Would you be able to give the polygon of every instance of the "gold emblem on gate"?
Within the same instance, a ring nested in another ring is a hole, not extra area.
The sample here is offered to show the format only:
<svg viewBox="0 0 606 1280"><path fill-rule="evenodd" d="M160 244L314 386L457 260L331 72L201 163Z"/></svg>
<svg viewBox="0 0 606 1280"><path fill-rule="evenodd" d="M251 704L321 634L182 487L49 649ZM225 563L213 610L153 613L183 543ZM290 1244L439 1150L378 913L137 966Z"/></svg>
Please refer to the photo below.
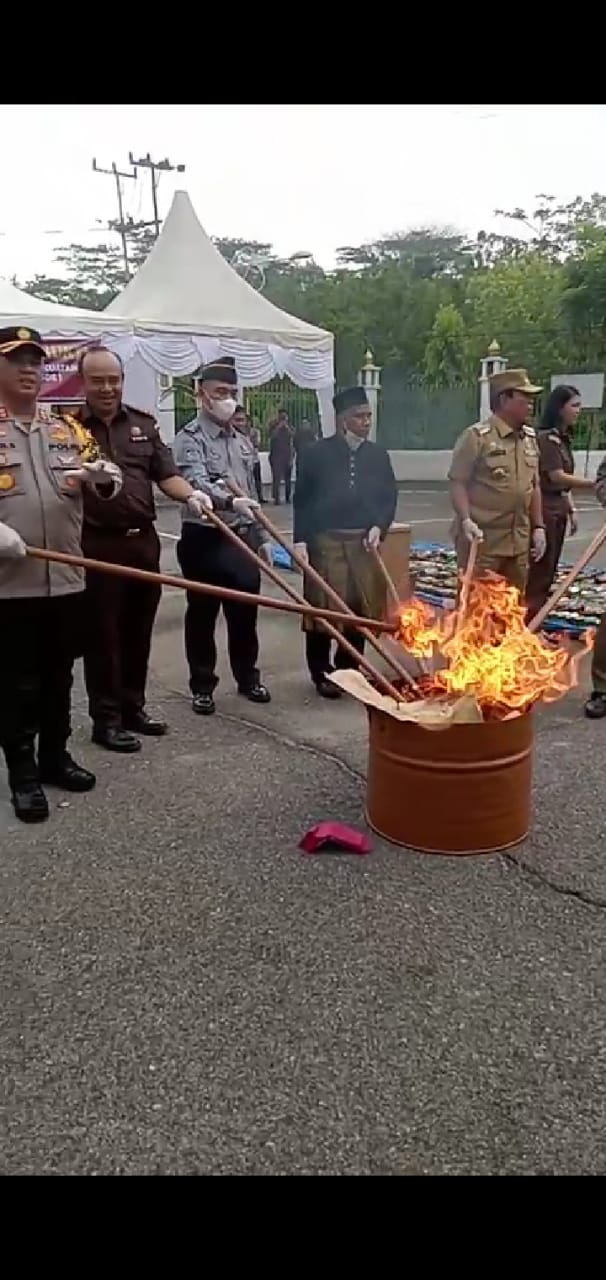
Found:
<svg viewBox="0 0 606 1280"><path fill-rule="evenodd" d="M15 487L15 478L9 473L0 473L0 491L8 491Z"/></svg>

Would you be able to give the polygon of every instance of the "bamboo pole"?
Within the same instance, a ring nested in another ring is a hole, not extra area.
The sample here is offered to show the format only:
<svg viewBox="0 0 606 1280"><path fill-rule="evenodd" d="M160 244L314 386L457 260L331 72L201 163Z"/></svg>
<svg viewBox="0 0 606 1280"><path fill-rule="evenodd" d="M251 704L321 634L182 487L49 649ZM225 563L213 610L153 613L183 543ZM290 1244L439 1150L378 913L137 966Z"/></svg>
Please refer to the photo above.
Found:
<svg viewBox="0 0 606 1280"><path fill-rule="evenodd" d="M590 544L572 567L562 582L555 590L546 602L528 624L528 630L535 633L542 625L545 619L566 593L577 577L595 555L606 539L606 521L595 535Z"/></svg>
<svg viewBox="0 0 606 1280"><path fill-rule="evenodd" d="M204 518L224 533L228 538L233 543L256 564L261 573L265 573L293 599L300 605L306 605L304 596L282 578L264 558L259 555L241 538L226 523L215 510L205 512ZM340 631L324 618L318 617L317 621L331 636L366 673L369 678L381 688L383 692L394 699L397 703L403 700L397 689L366 658L362 656ZM404 675L405 669L400 667L379 647L378 651L386 658L399 675ZM343 613L347 614L347 625L352 625L349 613L344 605ZM360 628L363 634L372 635L364 628Z"/></svg>
<svg viewBox="0 0 606 1280"><path fill-rule="evenodd" d="M308 576L335 605L340 610L348 615L350 626L355 625L353 621L354 613L346 603L310 564L303 561L292 545L286 540L281 532L268 518L260 507L255 513L255 518L287 553L303 574ZM381 644L366 626L356 626L367 641L400 678L409 685L418 698L422 697L421 691L413 678L404 666L395 659ZM235 496L246 497L235 483L228 479L225 484ZM304 596L299 594L299 599L304 601Z"/></svg>
<svg viewBox="0 0 606 1280"><path fill-rule="evenodd" d="M401 603L397 589L380 551L378 547L371 547L370 552L379 572L383 578L389 595L395 607L399 609Z"/></svg>
<svg viewBox="0 0 606 1280"><path fill-rule="evenodd" d="M458 607L456 613L456 619L455 634L460 628L464 619L468 607L470 590L477 559L480 538L474 537L470 543L467 561L461 583Z"/></svg>
<svg viewBox="0 0 606 1280"><path fill-rule="evenodd" d="M260 606L299 616L304 614L342 624L351 624L350 617L335 610L324 610L308 604L302 605L285 600L187 579L179 576L145 570L94 559L27 546L27 554L34 558L68 565L91 571L128 578L133 580L173 587L253 606ZM396 630L389 624L374 620L370 623L382 630ZM365 619L359 618L359 623L367 623Z"/></svg>

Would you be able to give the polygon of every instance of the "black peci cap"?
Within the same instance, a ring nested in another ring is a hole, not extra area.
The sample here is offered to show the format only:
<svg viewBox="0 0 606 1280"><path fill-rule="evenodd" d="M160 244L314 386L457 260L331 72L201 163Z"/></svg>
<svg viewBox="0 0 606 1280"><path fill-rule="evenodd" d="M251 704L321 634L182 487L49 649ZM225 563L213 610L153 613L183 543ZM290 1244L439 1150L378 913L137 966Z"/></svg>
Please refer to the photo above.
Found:
<svg viewBox="0 0 606 1280"><path fill-rule="evenodd" d="M352 408L360 406L370 407L367 395L363 386L354 386L342 390L336 393L333 398L333 406L337 414L341 414Z"/></svg>

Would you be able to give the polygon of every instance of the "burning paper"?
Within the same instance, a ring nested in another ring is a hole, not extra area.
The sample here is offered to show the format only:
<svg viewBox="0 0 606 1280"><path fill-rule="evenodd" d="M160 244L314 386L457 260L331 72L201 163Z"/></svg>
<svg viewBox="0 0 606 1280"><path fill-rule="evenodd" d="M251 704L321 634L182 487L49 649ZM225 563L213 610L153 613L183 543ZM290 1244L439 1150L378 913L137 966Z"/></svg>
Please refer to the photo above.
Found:
<svg viewBox="0 0 606 1280"><path fill-rule="evenodd" d="M399 609L400 643L414 656L422 658L439 651L449 664L436 671L424 685L428 699L461 695L473 696L485 713L503 716L513 712L521 713L539 700L550 702L560 698L578 683L578 663L593 641L594 631L587 634L584 648L575 654L565 642L555 646L529 631L525 624L525 612L518 590L496 575L488 574L472 583L466 609L462 617L457 610L440 617L425 603L414 598Z"/></svg>
<svg viewBox="0 0 606 1280"><path fill-rule="evenodd" d="M483 715L474 696L465 695L454 700L448 699L443 695L422 700L396 702L390 697L380 694L358 670L339 670L326 677L344 691L363 703L385 712L396 719L416 723L428 729L445 729L456 723L482 722Z"/></svg>

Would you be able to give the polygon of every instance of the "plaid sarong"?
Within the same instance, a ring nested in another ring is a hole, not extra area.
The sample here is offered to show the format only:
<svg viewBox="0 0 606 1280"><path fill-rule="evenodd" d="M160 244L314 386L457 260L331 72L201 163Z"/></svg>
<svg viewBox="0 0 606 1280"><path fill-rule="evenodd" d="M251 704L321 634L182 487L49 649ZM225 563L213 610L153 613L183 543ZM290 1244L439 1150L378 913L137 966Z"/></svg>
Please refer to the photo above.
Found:
<svg viewBox="0 0 606 1280"><path fill-rule="evenodd" d="M386 604L386 590L382 576L378 571L373 559L363 545L364 530L336 530L317 535L308 547L310 563L353 611L361 616L380 619L384 616ZM306 576L304 587L305 600L316 607L332 609L337 607L320 588ZM307 631L320 629L313 620L303 617L302 628Z"/></svg>

